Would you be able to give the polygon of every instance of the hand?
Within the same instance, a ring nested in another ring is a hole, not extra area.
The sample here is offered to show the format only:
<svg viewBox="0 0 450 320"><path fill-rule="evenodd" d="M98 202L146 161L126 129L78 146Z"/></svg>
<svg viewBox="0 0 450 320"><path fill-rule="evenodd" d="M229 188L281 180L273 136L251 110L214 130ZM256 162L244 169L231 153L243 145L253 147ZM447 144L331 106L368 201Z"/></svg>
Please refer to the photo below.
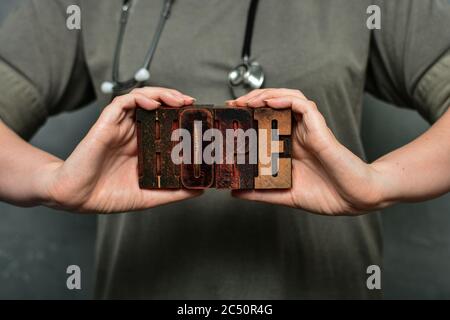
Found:
<svg viewBox="0 0 450 320"><path fill-rule="evenodd" d="M329 215L338 215L359 214L384 206L381 196L381 179L376 169L359 158L337 141L314 102L310 101L298 90L282 89L262 89L253 91L235 100L226 102L231 106L256 108L261 107L271 107L276 109L291 108L295 118L292 135L292 188L288 190L272 190L234 191L233 195L239 198L250 200L266 202L304 209L311 212Z"/></svg>
<svg viewBox="0 0 450 320"><path fill-rule="evenodd" d="M137 138L134 121L134 113L136 106L149 110L157 109L163 103L172 107L179 107L192 104L195 100L174 90L161 88L151 88L134 89L130 94L117 97L104 110L97 121L85 137L66 161L53 163L48 168L46 188L48 192L50 201L47 205L72 211L110 213L144 209L197 196L202 193L198 191L178 190L141 190L138 184L137 161Z"/></svg>

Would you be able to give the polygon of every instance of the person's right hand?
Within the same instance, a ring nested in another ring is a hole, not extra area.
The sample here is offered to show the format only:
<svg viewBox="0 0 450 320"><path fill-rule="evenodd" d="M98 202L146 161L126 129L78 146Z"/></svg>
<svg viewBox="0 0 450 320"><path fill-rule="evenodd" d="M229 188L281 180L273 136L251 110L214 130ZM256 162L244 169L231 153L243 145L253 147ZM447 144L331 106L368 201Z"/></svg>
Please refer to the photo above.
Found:
<svg viewBox="0 0 450 320"><path fill-rule="evenodd" d="M45 187L50 201L47 205L72 211L81 212L93 212L104 213L130 211L144 209L197 196L202 193L198 191L186 190L140 190L138 183L137 135L134 120L135 107L141 107L148 110L159 108L161 102L174 108L192 104L196 100L175 90L162 88L148 87L134 90L130 93L116 98L104 110L95 124L66 161L53 163L47 166L47 170Z"/></svg>

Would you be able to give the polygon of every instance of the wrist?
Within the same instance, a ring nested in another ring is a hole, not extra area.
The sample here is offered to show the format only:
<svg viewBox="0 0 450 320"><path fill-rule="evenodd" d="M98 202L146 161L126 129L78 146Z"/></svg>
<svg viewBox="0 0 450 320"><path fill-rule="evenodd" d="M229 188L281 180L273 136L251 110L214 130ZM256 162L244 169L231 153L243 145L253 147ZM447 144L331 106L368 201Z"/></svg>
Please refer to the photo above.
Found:
<svg viewBox="0 0 450 320"><path fill-rule="evenodd" d="M381 209L387 207L396 203L399 201L395 191L394 182L394 178L393 174L389 171L389 165L381 161L376 161L368 165L371 169L373 180L374 189L377 195L377 199L375 205L377 209Z"/></svg>
<svg viewBox="0 0 450 320"><path fill-rule="evenodd" d="M60 204L57 198L54 186L56 185L59 170L64 162L61 160L55 160L50 162L43 165L37 172L37 173L31 181L32 189L36 191L34 196L36 204L56 208L60 207Z"/></svg>

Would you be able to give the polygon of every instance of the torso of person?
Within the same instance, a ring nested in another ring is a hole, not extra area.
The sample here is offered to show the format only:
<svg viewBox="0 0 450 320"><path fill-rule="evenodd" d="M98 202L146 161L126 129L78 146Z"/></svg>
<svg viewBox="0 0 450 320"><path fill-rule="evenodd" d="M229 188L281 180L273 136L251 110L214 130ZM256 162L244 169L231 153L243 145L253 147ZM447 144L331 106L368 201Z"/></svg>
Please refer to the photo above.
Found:
<svg viewBox="0 0 450 320"><path fill-rule="evenodd" d="M96 294L98 298L233 298L242 299L275 298L380 298L380 290L369 290L366 285L368 265L381 265L381 239L379 214L375 213L359 217L329 217L317 216L298 210L238 200L231 197L228 191L209 190L203 197L142 212L100 217L97 250L97 277ZM359 156L364 157L359 130L371 35L366 26L368 1L318 1L314 0L290 1L261 0L256 16L251 56L263 66L266 76L265 87L299 89L311 100L315 101L339 141ZM173 88L197 98L198 103L222 105L231 97L227 82L227 73L240 62L249 1L184 0L176 1L159 43L150 71L151 77L148 85ZM122 0L106 1L82 1L83 22L82 31L84 53L98 98L105 106L110 98L100 92L101 82L110 79ZM120 78L129 79L142 64L160 15L163 1L134 0L121 53Z"/></svg>

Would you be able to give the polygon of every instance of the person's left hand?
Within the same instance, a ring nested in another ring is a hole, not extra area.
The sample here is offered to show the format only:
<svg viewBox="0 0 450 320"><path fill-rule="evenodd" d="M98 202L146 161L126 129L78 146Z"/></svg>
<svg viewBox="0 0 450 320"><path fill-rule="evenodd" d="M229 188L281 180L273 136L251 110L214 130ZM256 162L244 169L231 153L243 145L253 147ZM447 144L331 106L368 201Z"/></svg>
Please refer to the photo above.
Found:
<svg viewBox="0 0 450 320"><path fill-rule="evenodd" d="M304 209L311 212L329 215L339 215L360 214L376 209L385 205L381 198L382 181L377 171L373 167L362 160L337 141L314 102L310 101L298 90L284 89L260 89L226 103L230 106L258 108L263 107L269 107L277 109L286 108L292 108L294 116L292 138L292 188L287 190L267 190L233 191L233 195L239 198L289 206Z"/></svg>

